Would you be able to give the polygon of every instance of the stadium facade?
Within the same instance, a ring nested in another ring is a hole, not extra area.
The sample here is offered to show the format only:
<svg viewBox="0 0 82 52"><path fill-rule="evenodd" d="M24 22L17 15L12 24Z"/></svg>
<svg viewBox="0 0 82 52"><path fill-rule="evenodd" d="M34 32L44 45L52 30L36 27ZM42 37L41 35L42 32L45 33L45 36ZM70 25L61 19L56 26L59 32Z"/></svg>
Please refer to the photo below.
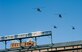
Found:
<svg viewBox="0 0 82 52"><path fill-rule="evenodd" d="M3 50L0 49L0 52L82 52L82 40L78 41L74 41L59 43L53 43L54 40L52 40L52 32L50 31L40 31L36 32L28 33L19 34L21 35L17 34L19 35L13 35L2 37L1 35L0 40L0 42L6 42L4 43L5 45L5 49ZM43 37L44 36L50 36L51 38L50 39L51 41L50 42L52 43L43 45L38 45L37 41L37 37L40 38L38 37ZM19 40L18 44L17 42L11 43L11 47L9 48L7 48L7 43L8 41L12 41L13 40ZM36 41L31 41L31 40L28 42L21 42L25 39L27 39L28 38L34 38L35 40Z"/></svg>
<svg viewBox="0 0 82 52"><path fill-rule="evenodd" d="M30 47L16 48L12 49L12 48L5 50L0 50L0 52L82 52L82 40L78 41L73 41L69 42L57 43L51 44L41 45Z"/></svg>

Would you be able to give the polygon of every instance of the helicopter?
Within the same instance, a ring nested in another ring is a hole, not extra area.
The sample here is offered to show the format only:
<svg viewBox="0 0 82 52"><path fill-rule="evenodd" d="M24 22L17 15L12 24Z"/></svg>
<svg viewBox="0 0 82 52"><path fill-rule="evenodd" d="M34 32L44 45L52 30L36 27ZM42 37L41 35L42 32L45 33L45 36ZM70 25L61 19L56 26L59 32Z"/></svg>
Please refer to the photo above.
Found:
<svg viewBox="0 0 82 52"><path fill-rule="evenodd" d="M62 18L62 15L58 13L59 14L54 14L57 15L58 15L59 18Z"/></svg>
<svg viewBox="0 0 82 52"><path fill-rule="evenodd" d="M57 26L54 26L54 28L57 28Z"/></svg>
<svg viewBox="0 0 82 52"><path fill-rule="evenodd" d="M62 15L60 14L57 15L61 18L62 18Z"/></svg>
<svg viewBox="0 0 82 52"><path fill-rule="evenodd" d="M75 28L76 27L72 26L72 29L75 30Z"/></svg>
<svg viewBox="0 0 82 52"><path fill-rule="evenodd" d="M39 12L41 12L43 11L39 8L37 8L35 9Z"/></svg>

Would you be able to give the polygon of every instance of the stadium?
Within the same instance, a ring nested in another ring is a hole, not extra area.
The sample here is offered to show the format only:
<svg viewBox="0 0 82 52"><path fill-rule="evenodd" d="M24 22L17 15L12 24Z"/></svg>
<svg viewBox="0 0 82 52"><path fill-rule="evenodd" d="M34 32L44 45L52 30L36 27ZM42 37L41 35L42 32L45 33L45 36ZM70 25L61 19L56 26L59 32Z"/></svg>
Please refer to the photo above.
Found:
<svg viewBox="0 0 82 52"><path fill-rule="evenodd" d="M37 31L39 32L25 33L18 35L14 35L10 36L0 37L0 42L4 41L5 43L5 49L3 50L0 49L0 52L82 52L82 40L76 41L65 42L59 43L53 43L52 36L52 32L50 31ZM50 37L51 43L52 44L38 45L37 41L37 37L43 37L44 36L50 36L51 38ZM6 47L7 41L11 41L12 40L20 40L20 42L18 43L13 42L15 43L11 43L11 47L9 48ZM27 42L21 42L23 41L21 40L27 38L35 38L35 41L32 41L31 39Z"/></svg>

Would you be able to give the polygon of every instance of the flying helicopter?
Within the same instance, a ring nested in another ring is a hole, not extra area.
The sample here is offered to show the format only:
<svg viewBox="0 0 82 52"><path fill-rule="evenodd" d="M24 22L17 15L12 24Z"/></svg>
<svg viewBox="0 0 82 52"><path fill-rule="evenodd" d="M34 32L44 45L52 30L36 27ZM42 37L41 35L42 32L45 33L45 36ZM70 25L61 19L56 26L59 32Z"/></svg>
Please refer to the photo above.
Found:
<svg viewBox="0 0 82 52"><path fill-rule="evenodd" d="M59 18L62 18L62 14L57 13L57 14L54 15L58 15Z"/></svg>
<svg viewBox="0 0 82 52"><path fill-rule="evenodd" d="M54 25L54 28L56 28L58 27Z"/></svg>
<svg viewBox="0 0 82 52"><path fill-rule="evenodd" d="M75 30L75 28L76 27L72 26L72 29Z"/></svg>
<svg viewBox="0 0 82 52"><path fill-rule="evenodd" d="M61 18L62 18L62 15L61 14L57 15Z"/></svg>
<svg viewBox="0 0 82 52"><path fill-rule="evenodd" d="M37 8L35 9L39 12L41 12L43 11L39 8Z"/></svg>
<svg viewBox="0 0 82 52"><path fill-rule="evenodd" d="M33 8L38 12L42 12L42 8L45 8L43 7L35 7L37 8Z"/></svg>

